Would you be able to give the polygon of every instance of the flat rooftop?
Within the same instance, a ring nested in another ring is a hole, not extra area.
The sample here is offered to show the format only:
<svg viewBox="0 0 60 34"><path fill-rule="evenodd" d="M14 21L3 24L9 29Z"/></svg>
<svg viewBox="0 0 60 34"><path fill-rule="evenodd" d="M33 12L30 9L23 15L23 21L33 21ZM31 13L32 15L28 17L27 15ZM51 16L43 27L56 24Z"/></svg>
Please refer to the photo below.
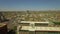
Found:
<svg viewBox="0 0 60 34"><path fill-rule="evenodd" d="M50 23L48 22L42 22L30 21L21 21L21 23Z"/></svg>
<svg viewBox="0 0 60 34"><path fill-rule="evenodd" d="M60 31L60 27L41 27L37 26L33 28L30 26L22 26L21 30L25 30L34 31Z"/></svg>
<svg viewBox="0 0 60 34"><path fill-rule="evenodd" d="M7 24L1 23L0 22L0 27L2 27L6 25Z"/></svg>

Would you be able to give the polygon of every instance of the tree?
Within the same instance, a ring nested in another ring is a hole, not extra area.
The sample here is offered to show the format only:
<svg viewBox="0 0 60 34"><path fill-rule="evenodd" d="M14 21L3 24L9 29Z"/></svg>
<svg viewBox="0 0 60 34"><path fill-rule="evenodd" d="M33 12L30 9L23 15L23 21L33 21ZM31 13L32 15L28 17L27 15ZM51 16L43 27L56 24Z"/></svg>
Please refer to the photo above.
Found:
<svg viewBox="0 0 60 34"><path fill-rule="evenodd" d="M60 22L52 22L56 25L60 25Z"/></svg>
<svg viewBox="0 0 60 34"><path fill-rule="evenodd" d="M0 12L0 22L8 21L10 20L6 19L3 13L4 12Z"/></svg>

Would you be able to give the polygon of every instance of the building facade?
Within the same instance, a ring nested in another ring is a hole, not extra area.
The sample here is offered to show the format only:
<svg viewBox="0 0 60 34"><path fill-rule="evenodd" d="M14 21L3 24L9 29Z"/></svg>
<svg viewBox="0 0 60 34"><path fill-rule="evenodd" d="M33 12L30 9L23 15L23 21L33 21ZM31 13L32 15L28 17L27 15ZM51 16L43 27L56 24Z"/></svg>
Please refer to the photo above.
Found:
<svg viewBox="0 0 60 34"><path fill-rule="evenodd" d="M60 34L60 27L57 27L49 26L50 23L48 22L39 22L27 21L21 21L20 25L17 27L17 34Z"/></svg>

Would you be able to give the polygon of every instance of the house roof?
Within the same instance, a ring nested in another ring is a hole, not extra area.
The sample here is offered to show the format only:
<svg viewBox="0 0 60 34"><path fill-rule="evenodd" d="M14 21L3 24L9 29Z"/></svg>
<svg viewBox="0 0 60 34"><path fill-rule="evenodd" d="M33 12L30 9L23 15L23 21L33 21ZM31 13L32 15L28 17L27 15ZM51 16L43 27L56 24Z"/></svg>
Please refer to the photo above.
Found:
<svg viewBox="0 0 60 34"><path fill-rule="evenodd" d="M50 23L48 22L42 22L30 21L21 21L21 23Z"/></svg>

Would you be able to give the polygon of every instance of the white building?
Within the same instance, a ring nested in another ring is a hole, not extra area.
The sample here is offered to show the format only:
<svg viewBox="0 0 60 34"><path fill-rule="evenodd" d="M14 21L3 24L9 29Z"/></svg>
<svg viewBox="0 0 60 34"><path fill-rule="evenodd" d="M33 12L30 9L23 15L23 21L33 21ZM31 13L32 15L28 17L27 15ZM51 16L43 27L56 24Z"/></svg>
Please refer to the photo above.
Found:
<svg viewBox="0 0 60 34"><path fill-rule="evenodd" d="M32 31L60 31L60 27L49 27L47 26L51 23L47 22L41 22L29 21L21 21L20 25L21 24L25 24L29 23L29 25L27 26L19 25L17 28L17 33L19 34L19 30L23 30ZM41 24L37 26L36 25L36 24ZM43 26L39 26L42 24L43 24ZM47 25L46 27L44 26Z"/></svg>

